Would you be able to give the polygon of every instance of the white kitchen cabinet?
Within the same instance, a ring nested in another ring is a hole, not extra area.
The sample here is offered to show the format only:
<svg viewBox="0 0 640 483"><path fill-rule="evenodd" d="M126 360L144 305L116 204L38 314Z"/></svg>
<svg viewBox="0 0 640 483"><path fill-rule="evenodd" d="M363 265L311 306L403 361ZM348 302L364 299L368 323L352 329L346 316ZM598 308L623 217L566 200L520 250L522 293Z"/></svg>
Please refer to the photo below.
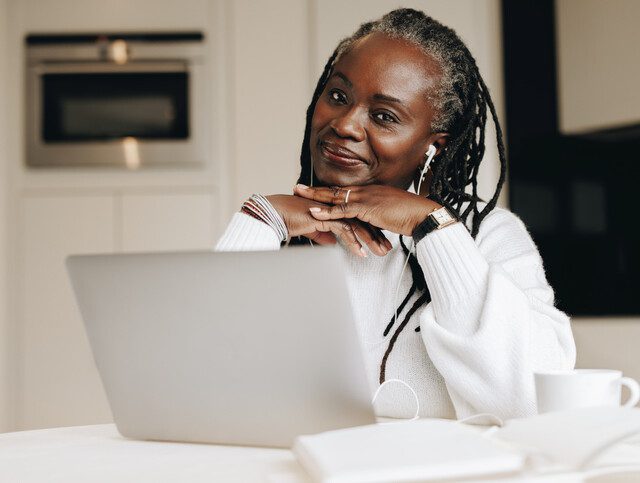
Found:
<svg viewBox="0 0 640 483"><path fill-rule="evenodd" d="M81 319L77 310L64 264L65 257L70 254L112 252L115 248L114 196L75 196L28 196L21 199L18 273L20 282L17 333L18 340L17 423L19 429L111 422L111 414L97 373Z"/></svg>
<svg viewBox="0 0 640 483"><path fill-rule="evenodd" d="M216 220L213 191L196 189L177 193L108 191L103 194L60 191L58 195L27 194L21 198L21 215L19 219L17 268L19 281L17 311L18 364L17 391L15 403L17 429L27 429L111 422L112 418L65 269L64 260L69 254L90 253L136 252L211 249L215 242Z"/></svg>
<svg viewBox="0 0 640 483"><path fill-rule="evenodd" d="M122 235L121 248L125 252L148 251L161 251L211 249L214 244L214 228L216 223L213 206L213 197L212 193L201 193L153 194L122 194L120 209L122 216L121 231Z"/></svg>

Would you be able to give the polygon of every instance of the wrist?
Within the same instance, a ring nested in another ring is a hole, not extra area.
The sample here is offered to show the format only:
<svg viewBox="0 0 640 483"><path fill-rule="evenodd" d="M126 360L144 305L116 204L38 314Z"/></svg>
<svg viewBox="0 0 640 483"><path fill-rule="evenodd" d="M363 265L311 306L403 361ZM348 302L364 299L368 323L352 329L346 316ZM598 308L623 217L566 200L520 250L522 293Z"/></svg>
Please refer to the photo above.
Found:
<svg viewBox="0 0 640 483"><path fill-rule="evenodd" d="M413 234L418 227L420 225L428 218L431 213L443 206L434 201L427 198L421 198L421 207L417 210L412 223L410 229L406 235L409 236L413 236Z"/></svg>
<svg viewBox="0 0 640 483"><path fill-rule="evenodd" d="M252 211L246 208L244 204L243 205L239 210L241 214L242 213L247 215L263 223L267 224L261 217L257 215Z"/></svg>
<svg viewBox="0 0 640 483"><path fill-rule="evenodd" d="M460 221L459 215L455 212L443 206L441 206L434 210L420 223L416 227L412 233L412 236L416 244L422 240L425 236L434 231L444 228Z"/></svg>
<svg viewBox="0 0 640 483"><path fill-rule="evenodd" d="M287 241L289 235L287 227L281 215L267 198L261 195L254 194L243 204L240 211L264 223L272 228L276 233L281 242Z"/></svg>

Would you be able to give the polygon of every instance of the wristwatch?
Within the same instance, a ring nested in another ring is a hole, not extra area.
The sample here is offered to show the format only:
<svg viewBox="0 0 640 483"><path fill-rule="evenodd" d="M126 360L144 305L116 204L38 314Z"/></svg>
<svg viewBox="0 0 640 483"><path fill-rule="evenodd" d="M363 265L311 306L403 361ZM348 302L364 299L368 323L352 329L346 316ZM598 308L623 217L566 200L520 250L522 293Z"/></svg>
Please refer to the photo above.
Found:
<svg viewBox="0 0 640 483"><path fill-rule="evenodd" d="M450 212L446 207L443 206L434 210L428 215L426 219L417 226L412 234L412 236L416 244L429 233L437 229L441 229L459 221L458 217Z"/></svg>

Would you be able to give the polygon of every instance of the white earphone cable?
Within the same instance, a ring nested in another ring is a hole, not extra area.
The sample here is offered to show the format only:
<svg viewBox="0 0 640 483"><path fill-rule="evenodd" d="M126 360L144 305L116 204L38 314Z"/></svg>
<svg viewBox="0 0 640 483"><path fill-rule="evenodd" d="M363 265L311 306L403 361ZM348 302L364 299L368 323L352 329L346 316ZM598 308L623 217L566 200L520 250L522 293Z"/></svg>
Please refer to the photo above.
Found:
<svg viewBox="0 0 640 483"><path fill-rule="evenodd" d="M420 405L418 396L414 389L408 384L404 381L399 379L390 379L383 382L377 389L372 399L372 405L374 405L376 400L378 397L381 391L384 386L390 383L399 383L407 387L411 392L415 399L416 403L416 408L415 415L409 421L417 420L419 417Z"/></svg>
<svg viewBox="0 0 640 483"><path fill-rule="evenodd" d="M394 312L393 327L396 324L398 315L398 297L401 281L410 258L411 254L416 246L413 243L409 249L409 253L406 258L402 268L401 272L396 288L394 298ZM423 179L436 153L436 149L434 145L430 145L427 154L427 159L423 168L422 168L418 185L416 192L416 194L419 194Z"/></svg>
<svg viewBox="0 0 640 483"><path fill-rule="evenodd" d="M416 411L414 417L409 420L415 420L419 418L420 405L418 396L414 389L407 383L399 379L389 379L380 384L375 393L372 400L372 405L374 404L383 387L389 383L394 382L403 384L410 390L414 397L416 402ZM409 253L404 262L396 288L394 298L394 314L393 325L395 325L397 321L398 311L398 296L401 282L412 252L415 247L415 242L409 249ZM416 194L419 194L423 179L436 153L436 149L434 145L430 145L427 153L427 159L424 166L421 171Z"/></svg>

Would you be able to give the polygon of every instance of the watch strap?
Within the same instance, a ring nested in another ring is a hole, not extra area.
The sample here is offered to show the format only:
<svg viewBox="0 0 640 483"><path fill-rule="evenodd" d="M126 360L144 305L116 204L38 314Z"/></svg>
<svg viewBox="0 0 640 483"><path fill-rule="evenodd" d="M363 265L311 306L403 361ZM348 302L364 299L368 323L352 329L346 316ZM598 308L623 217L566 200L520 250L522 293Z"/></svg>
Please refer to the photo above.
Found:
<svg viewBox="0 0 640 483"><path fill-rule="evenodd" d="M412 234L413 239L416 244L424 238L428 234L435 230L448 225L449 223L441 226L432 215L431 212L421 223L417 225ZM449 214L456 222L460 220L457 214L451 212L451 210L445 208Z"/></svg>

